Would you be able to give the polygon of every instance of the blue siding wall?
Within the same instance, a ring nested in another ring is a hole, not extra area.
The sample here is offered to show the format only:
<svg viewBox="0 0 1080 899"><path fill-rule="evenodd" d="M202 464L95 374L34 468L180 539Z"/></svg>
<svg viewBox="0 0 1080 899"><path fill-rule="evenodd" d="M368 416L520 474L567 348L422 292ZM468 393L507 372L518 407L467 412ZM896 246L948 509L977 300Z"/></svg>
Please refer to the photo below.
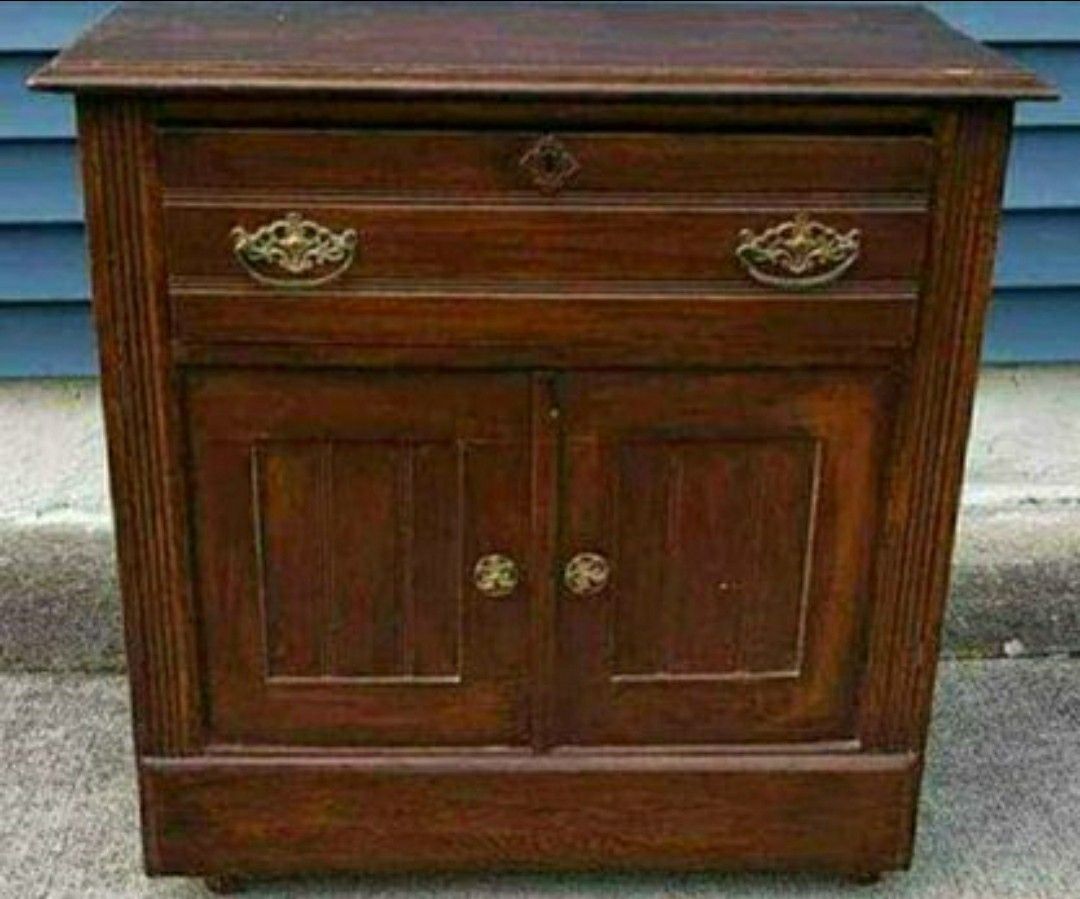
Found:
<svg viewBox="0 0 1080 899"><path fill-rule="evenodd" d="M95 371L71 105L67 98L30 93L22 86L26 76L113 3L109 2L39 2L0 2L0 377L85 374ZM986 349L988 362L1080 361L1080 2L1021 2L943 2L926 4L968 33L990 43L1053 81L1063 93L1062 103L1020 105L1006 193L1006 212L996 274L996 290Z"/></svg>
<svg viewBox="0 0 1080 899"><path fill-rule="evenodd" d="M112 2L0 2L0 377L88 374L96 370L87 286L81 200L78 184L72 107L69 98L28 92L23 85L25 78L94 19L111 7Z"/></svg>

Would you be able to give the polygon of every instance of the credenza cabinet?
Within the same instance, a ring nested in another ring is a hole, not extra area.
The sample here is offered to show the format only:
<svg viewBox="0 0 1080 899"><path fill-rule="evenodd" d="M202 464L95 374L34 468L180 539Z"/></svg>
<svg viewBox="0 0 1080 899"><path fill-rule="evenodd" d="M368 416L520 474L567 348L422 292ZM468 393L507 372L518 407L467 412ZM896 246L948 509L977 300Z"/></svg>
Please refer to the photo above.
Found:
<svg viewBox="0 0 1080 899"><path fill-rule="evenodd" d="M654 4L126 3L35 77L37 87L76 90L148 870L219 878L336 870L820 868L862 878L909 862L941 619L1013 100L1051 95L1035 78L915 9Z"/></svg>

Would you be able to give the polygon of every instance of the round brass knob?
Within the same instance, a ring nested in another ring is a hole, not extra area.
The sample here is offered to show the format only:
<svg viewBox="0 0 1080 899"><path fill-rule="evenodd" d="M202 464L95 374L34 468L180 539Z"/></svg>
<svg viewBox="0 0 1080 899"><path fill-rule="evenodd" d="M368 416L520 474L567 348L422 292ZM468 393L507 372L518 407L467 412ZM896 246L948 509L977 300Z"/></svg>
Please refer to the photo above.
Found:
<svg viewBox="0 0 1080 899"><path fill-rule="evenodd" d="M564 570L564 583L568 590L578 596L590 596L603 591L607 584L610 576L610 566L606 558L598 553L582 552L574 556L567 564Z"/></svg>
<svg viewBox="0 0 1080 899"><path fill-rule="evenodd" d="M503 554L494 553L480 557L474 566L473 579L477 590L486 596L496 598L507 596L516 589L520 578L519 570L513 559Z"/></svg>

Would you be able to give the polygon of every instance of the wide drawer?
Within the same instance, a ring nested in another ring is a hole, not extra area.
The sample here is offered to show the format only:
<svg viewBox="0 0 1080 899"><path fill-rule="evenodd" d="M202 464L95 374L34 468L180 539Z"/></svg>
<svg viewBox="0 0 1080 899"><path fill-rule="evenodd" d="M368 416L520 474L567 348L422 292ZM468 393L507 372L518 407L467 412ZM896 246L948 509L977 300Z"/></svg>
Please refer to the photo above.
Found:
<svg viewBox="0 0 1080 899"><path fill-rule="evenodd" d="M687 195L789 192L923 194L928 190L933 146L926 136L785 134L616 133L487 131L370 131L244 128L174 128L161 131L159 146L163 182L169 191L280 190L394 195L489 196Z"/></svg>
<svg viewBox="0 0 1080 899"><path fill-rule="evenodd" d="M171 277L182 286L233 281L271 288L367 290L407 282L435 285L485 284L560 284L693 282L717 287L761 284L767 289L805 289L883 281L913 285L920 274L927 214L920 208L821 208L806 204L760 208L700 204L522 205L439 203L324 203L308 196L306 203L190 201L166 204L167 255Z"/></svg>

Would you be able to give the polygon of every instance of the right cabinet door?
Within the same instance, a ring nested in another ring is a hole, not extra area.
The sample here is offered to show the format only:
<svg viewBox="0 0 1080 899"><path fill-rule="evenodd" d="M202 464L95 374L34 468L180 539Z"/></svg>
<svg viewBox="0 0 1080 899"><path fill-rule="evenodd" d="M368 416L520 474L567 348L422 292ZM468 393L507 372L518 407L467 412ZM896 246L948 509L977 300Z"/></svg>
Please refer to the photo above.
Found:
<svg viewBox="0 0 1080 899"><path fill-rule="evenodd" d="M564 440L553 726L559 744L750 744L853 740L879 510L879 483L888 446L893 393L889 377L879 371L574 374L562 385Z"/></svg>

